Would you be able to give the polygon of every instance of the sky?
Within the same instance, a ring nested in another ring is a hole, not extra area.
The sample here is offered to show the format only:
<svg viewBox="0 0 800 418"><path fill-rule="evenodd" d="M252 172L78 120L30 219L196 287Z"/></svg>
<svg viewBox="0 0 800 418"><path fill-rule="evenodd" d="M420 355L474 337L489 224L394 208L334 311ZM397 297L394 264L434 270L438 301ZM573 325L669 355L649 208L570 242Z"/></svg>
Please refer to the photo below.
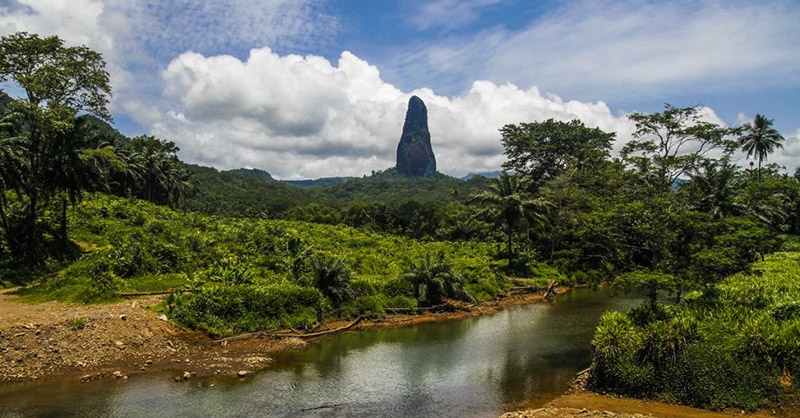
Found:
<svg viewBox="0 0 800 418"><path fill-rule="evenodd" d="M587 125L617 133L616 151L630 138L634 128L626 116L632 112L659 112L667 102L677 106L700 105L707 120L730 126L745 123L759 113L773 119L787 143L768 158L793 172L800 159L800 1L687 1L381 0L219 0L212 2L184 0L0 0L0 36L22 31L62 37L68 45L86 45L104 54L114 93L110 105L115 127L128 136L148 134L177 143L182 160L223 169L246 167L263 169L282 179L358 176L393 166L409 96L418 94L428 106L430 132L439 171L453 175L497 170L505 160L498 130L507 123L580 119ZM20 92L7 82L0 86L14 96Z"/></svg>

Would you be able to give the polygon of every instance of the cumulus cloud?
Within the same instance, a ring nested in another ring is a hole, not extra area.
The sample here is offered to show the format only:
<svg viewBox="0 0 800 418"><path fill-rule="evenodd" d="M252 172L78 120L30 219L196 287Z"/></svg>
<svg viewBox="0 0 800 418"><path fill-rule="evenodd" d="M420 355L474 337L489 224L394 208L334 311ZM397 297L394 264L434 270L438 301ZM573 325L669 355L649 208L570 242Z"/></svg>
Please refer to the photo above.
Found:
<svg viewBox="0 0 800 418"><path fill-rule="evenodd" d="M798 167L800 160L800 128L795 132L788 135L784 135L785 141L783 145L783 149L779 149L768 156L768 162L776 163L787 168L789 174L793 174Z"/></svg>
<svg viewBox="0 0 800 418"><path fill-rule="evenodd" d="M136 113L140 119L144 112L158 112L159 98L163 86L157 75L162 66L178 55L188 50L214 54L224 51L247 51L253 45L275 45L300 48L323 42L337 30L338 24L335 18L324 13L322 0L225 0L210 2L199 2L191 0L9 0L6 5L0 5L0 36L24 30L45 36L58 35L69 45L85 45L102 53L108 64L114 95L111 105L112 112Z"/></svg>
<svg viewBox="0 0 800 418"><path fill-rule="evenodd" d="M504 159L498 131L504 124L551 118L563 120L580 119L589 125L628 136L632 127L624 117L614 115L604 103L565 101L554 95L544 95L535 88L524 90L510 84L499 85L486 81L476 81L468 92L454 97L441 96L426 88L405 93L383 80L377 68L349 52L343 52L336 65L319 56L278 55L268 48L253 49L245 62L231 56L206 56L196 53L184 53L171 62L163 73L166 88L163 94L173 102L173 109L149 124L157 134L176 141L190 160L225 168L247 166L263 168L283 178L359 175L393 166L408 99L413 94L420 96L427 104L434 149L440 170L454 174L497 169Z"/></svg>

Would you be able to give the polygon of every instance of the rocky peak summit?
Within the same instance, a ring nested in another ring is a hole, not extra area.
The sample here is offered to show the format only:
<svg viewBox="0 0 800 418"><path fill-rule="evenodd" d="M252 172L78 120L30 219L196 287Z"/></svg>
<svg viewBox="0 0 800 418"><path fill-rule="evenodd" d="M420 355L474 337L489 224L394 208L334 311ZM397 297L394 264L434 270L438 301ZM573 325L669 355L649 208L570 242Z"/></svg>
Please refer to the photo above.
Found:
<svg viewBox="0 0 800 418"><path fill-rule="evenodd" d="M416 177L430 176L436 173L436 163L434 154L432 150L430 134L428 127L426 106L418 96L412 96L409 100L408 108L400 141L397 150L397 170L404 175Z"/></svg>

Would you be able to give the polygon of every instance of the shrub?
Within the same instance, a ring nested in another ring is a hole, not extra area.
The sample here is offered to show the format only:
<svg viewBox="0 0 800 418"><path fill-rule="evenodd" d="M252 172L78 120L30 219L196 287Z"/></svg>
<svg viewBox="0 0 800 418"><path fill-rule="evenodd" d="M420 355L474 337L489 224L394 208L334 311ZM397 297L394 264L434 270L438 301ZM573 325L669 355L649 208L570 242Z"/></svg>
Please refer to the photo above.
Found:
<svg viewBox="0 0 800 418"><path fill-rule="evenodd" d="M379 298L375 296L362 296L344 305L340 312L341 316L350 318L358 316L365 318L380 318L386 316L383 304Z"/></svg>
<svg viewBox="0 0 800 418"><path fill-rule="evenodd" d="M214 336L223 336L238 332L250 332L274 329L282 327L294 327L307 328L318 321L322 313L322 294L316 289L286 283L266 286L245 285L233 286L218 286L203 289L195 294L184 294L177 298L173 314L175 320L192 328L203 330Z"/></svg>
<svg viewBox="0 0 800 418"><path fill-rule="evenodd" d="M452 264L446 261L442 252L433 258L429 253L425 253L417 263L412 262L405 277L411 284L414 291L414 295L423 306L431 306L443 303L446 297L462 300L472 300L471 296L464 288L463 279L452 272Z"/></svg>
<svg viewBox="0 0 800 418"><path fill-rule="evenodd" d="M345 262L339 259L322 255L316 255L311 260L310 267L313 275L312 282L313 286L318 289L330 300L334 307L339 307L343 303L352 299L353 295L350 287L350 283L353 278L353 274Z"/></svg>

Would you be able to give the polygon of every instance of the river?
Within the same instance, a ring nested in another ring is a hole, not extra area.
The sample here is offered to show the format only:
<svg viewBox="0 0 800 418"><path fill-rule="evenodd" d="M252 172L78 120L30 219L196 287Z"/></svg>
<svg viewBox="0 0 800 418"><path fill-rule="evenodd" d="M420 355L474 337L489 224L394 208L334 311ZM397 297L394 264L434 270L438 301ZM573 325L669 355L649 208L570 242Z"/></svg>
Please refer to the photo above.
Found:
<svg viewBox="0 0 800 418"><path fill-rule="evenodd" d="M192 379L187 383L176 383L171 379L176 373L155 373L131 376L128 381L105 380L88 383L58 380L0 385L0 416L190 417L199 416L325 416L460 417L495 416L509 410L541 405L563 393L576 373L590 365L590 342L600 315L606 310L627 310L643 300L635 297L610 297L607 290L577 289L559 297L554 305L543 303L509 308L492 315L447 322L427 323L401 328L364 330L325 337L303 351L281 354L271 366L245 379L225 378Z"/></svg>

